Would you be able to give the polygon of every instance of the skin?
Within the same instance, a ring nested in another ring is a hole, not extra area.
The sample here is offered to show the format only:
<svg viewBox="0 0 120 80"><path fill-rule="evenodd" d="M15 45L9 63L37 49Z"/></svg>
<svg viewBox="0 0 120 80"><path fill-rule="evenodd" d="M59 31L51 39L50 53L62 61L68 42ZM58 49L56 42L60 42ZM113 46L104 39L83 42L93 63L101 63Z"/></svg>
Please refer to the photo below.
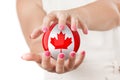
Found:
<svg viewBox="0 0 120 80"><path fill-rule="evenodd" d="M33 61L37 62L38 65L44 69L50 72L61 73L63 73L71 71L79 67L79 65L83 62L85 55L85 51L82 51L78 58L76 60L76 53L73 51L72 50L69 56L69 59L65 61L64 58L64 53L60 53L57 60L52 59L51 57L51 53L48 51L43 51L41 43L40 44L43 32L46 32L51 24L51 22L58 22L60 31L61 30L63 30L66 23L72 24L71 25L71 29L76 32L77 28L83 29L82 30L84 34L88 34L88 28L89 30L104 31L109 30L116 27L120 25L120 1L118 0L97 0L97 1L87 5L80 7L72 9L67 10L55 11L52 12L48 14L44 11L42 5L42 1L40 0L17 0L17 10L18 16L21 26L25 39L30 49L30 53L26 53L26 54L22 56L22 59L29 61ZM79 27L76 27L77 26Z"/></svg>

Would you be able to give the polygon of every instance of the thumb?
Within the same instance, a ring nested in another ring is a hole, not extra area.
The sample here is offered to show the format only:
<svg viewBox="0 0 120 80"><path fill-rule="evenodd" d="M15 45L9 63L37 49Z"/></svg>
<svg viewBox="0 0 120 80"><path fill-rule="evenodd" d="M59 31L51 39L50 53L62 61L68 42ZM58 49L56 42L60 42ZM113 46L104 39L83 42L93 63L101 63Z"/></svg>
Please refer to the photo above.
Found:
<svg viewBox="0 0 120 80"><path fill-rule="evenodd" d="M40 28L35 28L37 29L34 29L30 36L31 39L34 39L38 37L43 33Z"/></svg>
<svg viewBox="0 0 120 80"><path fill-rule="evenodd" d="M20 57L24 60L29 61L36 61L34 62L40 63L41 61L41 57L42 56L31 53L27 53L21 56L23 57Z"/></svg>

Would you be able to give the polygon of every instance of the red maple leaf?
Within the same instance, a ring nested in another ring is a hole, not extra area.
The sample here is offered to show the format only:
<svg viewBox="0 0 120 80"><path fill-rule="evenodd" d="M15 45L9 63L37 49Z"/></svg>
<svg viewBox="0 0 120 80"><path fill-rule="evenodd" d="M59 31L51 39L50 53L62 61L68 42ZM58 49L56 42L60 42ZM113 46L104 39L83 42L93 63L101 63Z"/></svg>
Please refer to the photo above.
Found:
<svg viewBox="0 0 120 80"><path fill-rule="evenodd" d="M56 37L52 38L51 39L51 43L55 48L56 49L67 49L67 48L72 42L71 38L68 38L68 36L65 40L65 33L64 35L61 31L59 34L57 34L58 39L54 38Z"/></svg>

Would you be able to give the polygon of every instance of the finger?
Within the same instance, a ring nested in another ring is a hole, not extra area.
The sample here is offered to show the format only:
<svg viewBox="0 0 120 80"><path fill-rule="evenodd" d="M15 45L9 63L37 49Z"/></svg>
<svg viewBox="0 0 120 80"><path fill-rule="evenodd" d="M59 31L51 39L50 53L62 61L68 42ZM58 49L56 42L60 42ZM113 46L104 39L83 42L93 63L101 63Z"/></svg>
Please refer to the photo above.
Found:
<svg viewBox="0 0 120 80"><path fill-rule="evenodd" d="M66 63L65 67L66 71L68 71L72 70L75 63L76 53L73 51L72 51L69 56L69 58L67 62Z"/></svg>
<svg viewBox="0 0 120 80"><path fill-rule="evenodd" d="M55 12L52 12L50 13L46 16L45 17L43 20L43 25L42 23L43 28L42 26L42 31L45 32L49 29L51 22L56 20L56 16Z"/></svg>
<svg viewBox="0 0 120 80"><path fill-rule="evenodd" d="M75 63L74 68L75 70L78 66L79 68L79 65L83 62L85 55L85 51L83 51L79 56L77 61Z"/></svg>
<svg viewBox="0 0 120 80"><path fill-rule="evenodd" d="M50 57L51 55L49 51L47 51L43 54L42 59L42 61L41 66L45 69L49 71L53 69L52 68L50 61Z"/></svg>
<svg viewBox="0 0 120 80"><path fill-rule="evenodd" d="M83 20L79 21L79 26L82 30L84 34L88 34L88 29L86 24L81 21Z"/></svg>
<svg viewBox="0 0 120 80"><path fill-rule="evenodd" d="M64 57L65 57L64 53L60 53L58 56L57 62L56 65L56 72L59 73L63 73L64 71Z"/></svg>
<svg viewBox="0 0 120 80"><path fill-rule="evenodd" d="M41 57L42 56L31 53L26 53L28 54L24 54L21 58L24 60L30 61L34 61L38 63L41 63Z"/></svg>
<svg viewBox="0 0 120 80"><path fill-rule="evenodd" d="M59 26L57 27L61 30L63 30L66 25L66 23L68 16L67 14L64 14L61 12L57 14L58 22Z"/></svg>
<svg viewBox="0 0 120 80"><path fill-rule="evenodd" d="M38 37L43 33L40 28L35 28L37 29L34 29L30 36L31 39L34 39Z"/></svg>
<svg viewBox="0 0 120 80"><path fill-rule="evenodd" d="M78 19L73 17L71 19L71 30L73 31L77 31L78 21Z"/></svg>

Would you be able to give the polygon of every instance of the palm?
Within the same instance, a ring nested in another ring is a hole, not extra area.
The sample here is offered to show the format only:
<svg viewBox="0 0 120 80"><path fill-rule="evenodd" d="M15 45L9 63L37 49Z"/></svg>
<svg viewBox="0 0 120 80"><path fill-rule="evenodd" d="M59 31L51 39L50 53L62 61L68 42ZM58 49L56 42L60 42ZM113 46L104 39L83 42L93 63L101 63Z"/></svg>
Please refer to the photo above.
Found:
<svg viewBox="0 0 120 80"><path fill-rule="evenodd" d="M42 40L41 42L42 38L42 33L40 32L41 31L36 29L31 36L31 39L32 37L35 41L36 40L36 44L39 44L37 48L38 48L39 53L33 53L31 52L24 55L23 55L22 59L29 61L33 61L37 62L40 66L41 67L46 70L52 72L60 73L64 73L72 70L77 68L82 62L85 56L85 51L81 52L81 53L78 58L78 60L76 60L75 52L71 51L73 52L69 53L69 59L68 59L65 61L64 53L59 53L57 59L58 60L56 60L51 57L51 53L49 51L45 51L45 53L41 47L42 47ZM35 39L36 37L37 39Z"/></svg>

